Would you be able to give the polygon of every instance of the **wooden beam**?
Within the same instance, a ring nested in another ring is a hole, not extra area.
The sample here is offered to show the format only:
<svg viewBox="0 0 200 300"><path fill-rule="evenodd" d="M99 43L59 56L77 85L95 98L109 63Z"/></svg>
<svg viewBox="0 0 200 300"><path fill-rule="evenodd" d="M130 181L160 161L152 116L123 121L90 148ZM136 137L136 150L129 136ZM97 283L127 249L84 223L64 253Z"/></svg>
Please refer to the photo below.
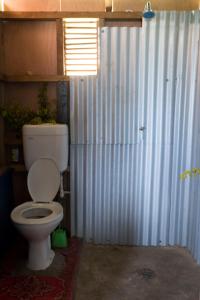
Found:
<svg viewBox="0 0 200 300"><path fill-rule="evenodd" d="M142 27L142 19L138 20L132 19L134 20L130 19L100 19L99 26L102 27Z"/></svg>
<svg viewBox="0 0 200 300"><path fill-rule="evenodd" d="M68 76L58 75L13 75L9 76L3 76L2 79L5 82L51 82L68 81L69 79L69 77Z"/></svg>
<svg viewBox="0 0 200 300"><path fill-rule="evenodd" d="M91 18L112 19L132 19L139 20L143 17L141 12L72 12L66 11L68 12L0 12L0 21L7 20L7 21L16 20L23 20L21 21L28 20L36 21L38 20L45 21L50 20L55 21L56 19L71 18Z"/></svg>
<svg viewBox="0 0 200 300"><path fill-rule="evenodd" d="M57 40L57 74L60 75L64 75L64 63L63 58L64 54L63 49L64 41L64 37L63 24L62 19L57 19L56 22Z"/></svg>

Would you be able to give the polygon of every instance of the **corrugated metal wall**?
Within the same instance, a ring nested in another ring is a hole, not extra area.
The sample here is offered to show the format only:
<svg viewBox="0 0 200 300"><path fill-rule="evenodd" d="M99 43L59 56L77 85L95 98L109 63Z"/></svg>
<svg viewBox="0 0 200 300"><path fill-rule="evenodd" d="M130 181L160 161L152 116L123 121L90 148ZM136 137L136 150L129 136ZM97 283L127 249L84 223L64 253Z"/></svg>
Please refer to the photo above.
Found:
<svg viewBox="0 0 200 300"><path fill-rule="evenodd" d="M72 200L72 233L96 243L107 243L147 245L176 245L189 246L196 259L200 260L200 246L197 237L200 224L196 219L200 214L200 205L197 198L197 181L180 182L179 175L182 171L200 162L200 150L197 141L199 130L197 111L199 112L199 92L197 88L200 21L199 12L187 13L162 12L156 14L156 18L150 21L144 21L143 28L102 28L100 32L100 64L98 77L72 78L70 90L71 120L71 178Z"/></svg>

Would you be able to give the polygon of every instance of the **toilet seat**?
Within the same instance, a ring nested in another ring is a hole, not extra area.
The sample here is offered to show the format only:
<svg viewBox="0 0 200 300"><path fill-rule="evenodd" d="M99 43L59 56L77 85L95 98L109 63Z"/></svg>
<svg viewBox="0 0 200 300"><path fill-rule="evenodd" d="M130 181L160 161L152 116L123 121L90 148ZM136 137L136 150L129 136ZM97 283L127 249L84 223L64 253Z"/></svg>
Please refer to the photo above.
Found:
<svg viewBox="0 0 200 300"><path fill-rule="evenodd" d="M62 219L63 215L63 209L61 205L57 202L47 203L36 203L32 201L28 201L18 206L12 211L11 216L12 221L19 224L30 225L36 225L47 224L51 222L55 221L60 218ZM40 208L44 210L45 209L50 210L52 214L47 215L46 217L38 218L28 218L24 216L24 213L29 211L32 209L40 209Z"/></svg>
<svg viewBox="0 0 200 300"><path fill-rule="evenodd" d="M29 171L27 180L28 188L30 194L33 201L26 202L18 206L13 210L11 214L11 218L15 223L27 225L38 225L47 224L51 222L56 221L63 218L63 210L62 206L58 203L53 201L59 189L60 185L60 174L55 162L51 159L45 158L41 158L33 163Z"/></svg>
<svg viewBox="0 0 200 300"><path fill-rule="evenodd" d="M59 189L60 185L60 173L54 160L46 158L41 158L34 162L31 167L28 173L27 183L29 192L34 202L44 203L48 202L48 203L53 201Z"/></svg>

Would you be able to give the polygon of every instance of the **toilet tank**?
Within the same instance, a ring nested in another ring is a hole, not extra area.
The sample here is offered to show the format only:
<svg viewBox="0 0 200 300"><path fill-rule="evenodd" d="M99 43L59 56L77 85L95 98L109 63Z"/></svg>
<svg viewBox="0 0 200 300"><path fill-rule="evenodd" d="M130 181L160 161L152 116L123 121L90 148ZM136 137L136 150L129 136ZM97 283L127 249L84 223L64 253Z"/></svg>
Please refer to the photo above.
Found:
<svg viewBox="0 0 200 300"><path fill-rule="evenodd" d="M48 158L52 159L56 162L57 166L61 172L66 171L68 164L68 151L69 146L68 139L68 129L67 125L63 124L43 124L39 125L23 125L23 140L24 158L26 169L29 170L31 166L34 162L40 158Z"/></svg>

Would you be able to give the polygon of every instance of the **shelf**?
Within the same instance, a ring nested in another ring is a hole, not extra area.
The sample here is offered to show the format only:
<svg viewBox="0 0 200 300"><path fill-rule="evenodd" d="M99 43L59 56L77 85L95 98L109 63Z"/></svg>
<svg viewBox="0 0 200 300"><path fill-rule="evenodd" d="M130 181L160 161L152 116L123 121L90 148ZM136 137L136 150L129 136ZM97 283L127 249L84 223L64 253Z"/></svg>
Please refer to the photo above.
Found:
<svg viewBox="0 0 200 300"><path fill-rule="evenodd" d="M85 18L116 19L129 19L138 20L142 19L142 12L76 12L64 11L62 12L0 12L0 20L19 20L23 21L26 20L30 20L34 21L35 20L46 21L51 20L53 21L57 19L70 18Z"/></svg>
<svg viewBox="0 0 200 300"><path fill-rule="evenodd" d="M10 76L2 76L2 80L9 83L10 82L53 82L68 81L69 79L69 77L68 76L56 75L12 75Z"/></svg>

